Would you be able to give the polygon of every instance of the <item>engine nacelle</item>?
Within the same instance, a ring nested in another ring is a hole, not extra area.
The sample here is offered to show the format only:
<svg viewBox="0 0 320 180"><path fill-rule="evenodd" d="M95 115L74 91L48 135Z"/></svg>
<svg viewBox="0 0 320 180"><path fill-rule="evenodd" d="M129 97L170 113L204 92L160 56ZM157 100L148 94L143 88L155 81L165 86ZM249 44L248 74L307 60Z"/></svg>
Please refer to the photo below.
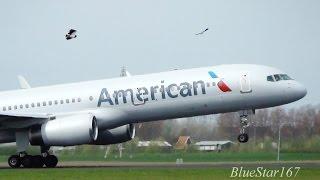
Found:
<svg viewBox="0 0 320 180"><path fill-rule="evenodd" d="M30 128L29 139L31 145L36 145L59 146L71 146L75 145L88 144L93 142L97 140L98 136L98 128L96 119L94 115L87 113L89 114L79 114L61 117L57 117L55 120L51 120L41 125Z"/></svg>
<svg viewBox="0 0 320 180"><path fill-rule="evenodd" d="M135 135L135 126L132 124L126 124L128 125L121 126L113 129L107 130L105 130L99 133L97 140L90 144L98 145L102 145L115 144L125 142L133 139Z"/></svg>

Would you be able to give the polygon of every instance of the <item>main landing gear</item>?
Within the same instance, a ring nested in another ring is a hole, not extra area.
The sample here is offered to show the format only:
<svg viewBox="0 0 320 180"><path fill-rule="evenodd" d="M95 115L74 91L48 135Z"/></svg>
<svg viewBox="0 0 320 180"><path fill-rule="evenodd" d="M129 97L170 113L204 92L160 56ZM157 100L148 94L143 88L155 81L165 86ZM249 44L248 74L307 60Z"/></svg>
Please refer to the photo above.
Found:
<svg viewBox="0 0 320 180"><path fill-rule="evenodd" d="M29 155L24 152L19 153L19 155L13 155L8 158L8 163L10 167L14 168L18 168L21 166L25 168L41 168L45 166L45 167L52 168L56 167L58 160L56 156L54 155L50 155L48 151L49 149L50 148L42 147L41 148L41 155L37 155L33 156Z"/></svg>
<svg viewBox="0 0 320 180"><path fill-rule="evenodd" d="M247 133L245 133L246 128L250 126L250 124L248 118L249 115L246 113L242 113L244 114L240 115L240 127L241 125L240 135L238 136L238 140L240 143L244 143L248 142L249 138L249 137Z"/></svg>

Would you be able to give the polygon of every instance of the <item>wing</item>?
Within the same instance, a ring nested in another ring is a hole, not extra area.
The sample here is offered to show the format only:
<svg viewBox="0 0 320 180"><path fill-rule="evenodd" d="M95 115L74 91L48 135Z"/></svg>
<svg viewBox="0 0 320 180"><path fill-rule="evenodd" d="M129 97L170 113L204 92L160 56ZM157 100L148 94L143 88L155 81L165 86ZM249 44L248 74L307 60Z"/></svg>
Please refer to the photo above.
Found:
<svg viewBox="0 0 320 180"><path fill-rule="evenodd" d="M0 116L0 129L20 128L26 128L36 124L40 124L47 120L55 118L53 117L55 116L48 114L32 114L24 113L26 114L8 113L1 113Z"/></svg>

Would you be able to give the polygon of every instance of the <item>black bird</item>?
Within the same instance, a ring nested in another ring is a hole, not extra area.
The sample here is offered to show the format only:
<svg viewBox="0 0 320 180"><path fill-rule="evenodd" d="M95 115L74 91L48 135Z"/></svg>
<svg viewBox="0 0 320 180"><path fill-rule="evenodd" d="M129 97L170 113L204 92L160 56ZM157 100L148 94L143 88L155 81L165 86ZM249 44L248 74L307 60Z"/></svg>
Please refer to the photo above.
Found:
<svg viewBox="0 0 320 180"><path fill-rule="evenodd" d="M209 28L206 28L206 29L199 33L195 34L196 35L200 35L209 30Z"/></svg>
<svg viewBox="0 0 320 180"><path fill-rule="evenodd" d="M70 29L68 33L65 35L67 41L68 40L69 40L77 37L76 32L78 31L74 29Z"/></svg>

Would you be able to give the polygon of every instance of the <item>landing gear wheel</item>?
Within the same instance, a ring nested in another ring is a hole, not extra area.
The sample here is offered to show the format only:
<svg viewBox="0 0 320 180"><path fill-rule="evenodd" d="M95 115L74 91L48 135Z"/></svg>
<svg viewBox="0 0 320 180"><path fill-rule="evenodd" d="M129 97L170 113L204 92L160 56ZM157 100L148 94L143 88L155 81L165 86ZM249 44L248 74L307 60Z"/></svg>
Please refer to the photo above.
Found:
<svg viewBox="0 0 320 180"><path fill-rule="evenodd" d="M38 168L42 168L44 165L44 158L40 155L35 155L37 156L33 156L33 167Z"/></svg>
<svg viewBox="0 0 320 180"><path fill-rule="evenodd" d="M238 141L241 143L245 143L248 142L249 137L248 134L242 133L244 134L240 134L238 137Z"/></svg>
<svg viewBox="0 0 320 180"><path fill-rule="evenodd" d="M32 168L33 166L33 157L29 155L24 155L26 156L22 157L22 159L21 163L24 168Z"/></svg>
<svg viewBox="0 0 320 180"><path fill-rule="evenodd" d="M19 168L21 165L21 160L19 156L17 155L13 155L8 158L8 163L10 167L15 168Z"/></svg>
<svg viewBox="0 0 320 180"><path fill-rule="evenodd" d="M58 160L56 156L52 155L47 155L49 156L44 157L44 165L45 163L46 167L51 168L57 167L56 166L58 162Z"/></svg>

